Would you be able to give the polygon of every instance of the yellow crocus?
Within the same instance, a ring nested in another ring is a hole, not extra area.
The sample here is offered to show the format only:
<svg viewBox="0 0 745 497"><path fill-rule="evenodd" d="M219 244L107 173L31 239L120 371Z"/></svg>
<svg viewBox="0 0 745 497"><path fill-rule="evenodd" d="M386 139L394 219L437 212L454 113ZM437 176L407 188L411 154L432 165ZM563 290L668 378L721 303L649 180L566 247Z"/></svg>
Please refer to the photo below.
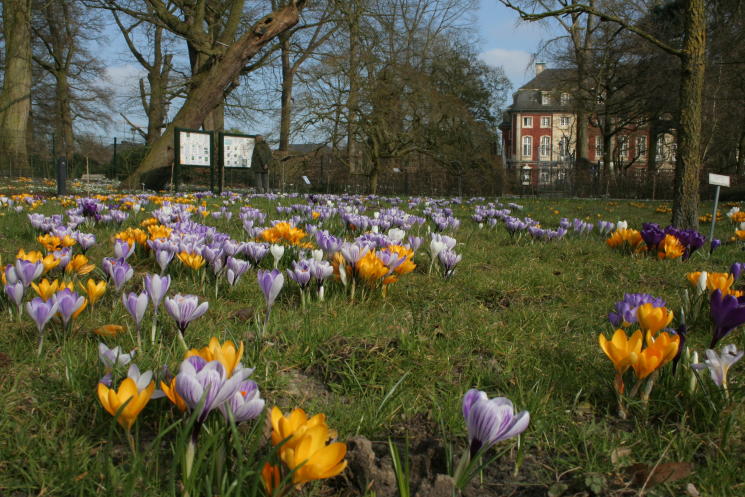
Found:
<svg viewBox="0 0 745 497"><path fill-rule="evenodd" d="M631 354L638 354L641 350L643 339L642 331L638 330L633 333L630 339L622 329L617 329L610 341L601 333L599 336L599 343L602 350L613 363L614 367L620 376L631 366Z"/></svg>
<svg viewBox="0 0 745 497"><path fill-rule="evenodd" d="M728 295L730 288L734 282L734 276L729 273L720 273L710 272L707 276L707 289L712 292L718 289L722 292L723 295Z"/></svg>
<svg viewBox="0 0 745 497"><path fill-rule="evenodd" d="M664 307L656 307L651 303L645 303L637 308L637 319L641 328L646 331L654 333L664 328L670 324L674 316L674 312Z"/></svg>
<svg viewBox="0 0 745 497"><path fill-rule="evenodd" d="M73 257L70 261L65 268L65 273L75 273L79 275L84 275L89 273L95 269L95 265L89 263L88 259L85 255L79 254Z"/></svg>
<svg viewBox="0 0 745 497"><path fill-rule="evenodd" d="M270 463L266 463L262 469L262 479L267 495L274 495L274 490L279 486L281 478L281 474L279 466L268 464Z"/></svg>
<svg viewBox="0 0 745 497"><path fill-rule="evenodd" d="M161 389L168 399L182 412L186 411L187 407L182 397L177 393L176 388L176 377L173 377L168 385L165 382L161 381L160 384Z"/></svg>
<svg viewBox="0 0 745 497"><path fill-rule="evenodd" d="M63 247L69 247L74 246L77 242L74 238L69 235L65 235L61 240L61 243Z"/></svg>
<svg viewBox="0 0 745 497"><path fill-rule="evenodd" d="M299 439L297 444L293 447L282 450L281 459L293 473L293 481L294 485L300 485L309 481L330 478L339 474L343 471L347 464L344 458L346 454L346 444L339 442L328 444L331 437L328 427L324 425L316 425L305 432Z"/></svg>
<svg viewBox="0 0 745 497"><path fill-rule="evenodd" d="M390 245L385 250L396 253L400 257L404 257L407 259L394 269L394 273L400 276L412 272L416 268L416 264L413 261L414 251L408 248L398 245Z"/></svg>
<svg viewBox="0 0 745 497"><path fill-rule="evenodd" d="M643 240L639 231L632 229L620 229L615 231L614 231L606 241L607 245L615 248L627 245L633 248L638 246Z"/></svg>
<svg viewBox="0 0 745 497"><path fill-rule="evenodd" d="M177 258L185 265L189 267L194 270L198 270L206 264L206 260L202 256L198 254L194 254L186 252L182 252L177 254Z"/></svg>
<svg viewBox="0 0 745 497"><path fill-rule="evenodd" d="M648 331L647 336L647 346L641 353L631 353L631 364L634 370L636 377L641 380L645 378L665 364L673 359L677 353L680 342L680 336L664 332L660 333L656 339Z"/></svg>
<svg viewBox="0 0 745 497"><path fill-rule="evenodd" d="M59 289L60 282L56 279L51 282L45 278L40 281L38 285L32 281L31 286L36 293L41 297L43 301L47 301L52 295L56 293Z"/></svg>
<svg viewBox="0 0 745 497"><path fill-rule="evenodd" d="M270 419L272 427L272 444L276 446L283 441L286 440L282 446L281 451L295 447L299 441L300 437L309 429L321 425L325 426L326 423L324 414L317 414L309 419L304 410L300 408L295 408L286 417L276 405L270 413Z"/></svg>
<svg viewBox="0 0 745 497"><path fill-rule="evenodd" d="M107 287L107 283L103 280L96 282L92 279L89 278L87 281L85 286L79 282L79 285L83 291L87 294L89 301L92 307L105 293Z"/></svg>
<svg viewBox="0 0 745 497"><path fill-rule="evenodd" d="M388 273L388 269L373 251L368 251L356 264L356 272L368 285L373 286L379 282Z"/></svg>
<svg viewBox="0 0 745 497"><path fill-rule="evenodd" d="M118 391L108 387L102 383L98 383L98 398L105 410L113 416L117 416L117 422L124 428L129 430L138 416L150 399L155 388L155 384L152 380L149 385L141 391L138 391L135 381L128 377L121 382ZM126 406L122 407L126 402Z"/></svg>
<svg viewBox="0 0 745 497"><path fill-rule="evenodd" d="M685 248L678 239L678 238L668 233L659 245L658 258L661 259L675 259L682 256L685 252Z"/></svg>
<svg viewBox="0 0 745 497"><path fill-rule="evenodd" d="M39 235L36 240L44 247L47 252L53 252L58 250L62 247L62 242L60 238L56 236L49 234Z"/></svg>
<svg viewBox="0 0 745 497"><path fill-rule="evenodd" d="M185 354L185 359L192 356L199 356L208 362L215 360L219 361L223 366L228 377L232 376L232 373L239 364L244 351L244 343L240 342L239 347L237 351L234 342L227 340L222 345L216 337L212 337L208 346L199 350L195 349L190 350Z"/></svg>

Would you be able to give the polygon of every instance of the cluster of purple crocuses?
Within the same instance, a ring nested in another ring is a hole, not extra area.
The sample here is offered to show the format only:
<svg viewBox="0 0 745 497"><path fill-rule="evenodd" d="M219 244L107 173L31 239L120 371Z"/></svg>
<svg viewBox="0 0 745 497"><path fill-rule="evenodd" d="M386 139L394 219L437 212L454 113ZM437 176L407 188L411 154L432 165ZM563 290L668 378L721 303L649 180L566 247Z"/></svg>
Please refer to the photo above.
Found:
<svg viewBox="0 0 745 497"><path fill-rule="evenodd" d="M690 229L680 229L673 226L669 226L663 229L657 223L643 223L640 233L642 238L649 249L655 253L658 246L664 239L666 235L671 235L678 239L678 240L685 249L681 260L687 260L694 252L702 247L706 241L706 237L697 231Z"/></svg>

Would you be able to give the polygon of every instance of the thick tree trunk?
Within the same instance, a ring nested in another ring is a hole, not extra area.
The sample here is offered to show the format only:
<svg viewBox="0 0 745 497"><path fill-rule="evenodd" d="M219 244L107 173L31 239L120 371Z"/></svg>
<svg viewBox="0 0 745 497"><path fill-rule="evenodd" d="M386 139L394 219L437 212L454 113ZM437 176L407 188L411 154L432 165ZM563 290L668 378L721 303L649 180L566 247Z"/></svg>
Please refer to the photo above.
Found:
<svg viewBox="0 0 745 497"><path fill-rule="evenodd" d="M55 88L57 102L56 131L55 130L58 154L65 157L69 166L71 166L74 154L74 142L73 125L70 88L67 76L64 72L55 73L56 83L56 90Z"/></svg>
<svg viewBox="0 0 745 497"><path fill-rule="evenodd" d="M274 37L295 25L299 19L299 12L303 2L297 2L267 16L260 21L228 48L224 55L213 64L190 92L184 104L160 138L156 140L138 168L122 183L123 187L136 187L142 174L158 168L170 165L174 159L174 131L176 127L193 128L199 127L210 113L224 101L226 88L236 79L246 62Z"/></svg>
<svg viewBox="0 0 745 497"><path fill-rule="evenodd" d="M13 174L29 174L27 143L27 135L31 106L31 9L31 0L3 0L3 25L5 41L5 69L2 93L0 97L0 146L0 166L6 174L12 170Z"/></svg>
<svg viewBox="0 0 745 497"><path fill-rule="evenodd" d="M682 59L682 67L680 97L680 126L678 132L678 154L676 165L672 220L672 224L680 228L698 229L699 184L702 165L701 147L702 105L705 68L706 28L704 0L689 0L686 12L686 22L685 31L687 35L684 44L684 53Z"/></svg>
<svg viewBox="0 0 745 497"><path fill-rule="evenodd" d="M280 37L281 60L282 76L281 101L280 130L279 151L289 151L289 144L291 124L292 106L292 96L294 73L290 59L290 36L286 33L282 33Z"/></svg>
<svg viewBox="0 0 745 497"><path fill-rule="evenodd" d="M741 130L738 143L737 158L737 168L736 172L738 176L742 177L745 173L745 126Z"/></svg>

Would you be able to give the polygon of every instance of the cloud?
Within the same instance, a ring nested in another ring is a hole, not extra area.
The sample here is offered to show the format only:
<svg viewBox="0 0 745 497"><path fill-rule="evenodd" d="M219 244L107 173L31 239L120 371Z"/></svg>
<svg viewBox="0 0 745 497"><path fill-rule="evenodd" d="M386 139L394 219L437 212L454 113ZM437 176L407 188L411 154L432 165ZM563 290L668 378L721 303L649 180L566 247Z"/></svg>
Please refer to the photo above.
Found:
<svg viewBox="0 0 745 497"><path fill-rule="evenodd" d="M498 66L502 66L506 75L513 84L513 90L515 90L534 77L534 70L530 63L531 59L531 53L521 50L512 50L495 48L479 54L479 58L487 64L494 67Z"/></svg>
<svg viewBox="0 0 745 497"><path fill-rule="evenodd" d="M146 71L139 64L121 64L123 65L110 66L106 68L106 77L108 81L106 86L110 87L115 96L118 97L135 94L138 90L139 79L146 76Z"/></svg>

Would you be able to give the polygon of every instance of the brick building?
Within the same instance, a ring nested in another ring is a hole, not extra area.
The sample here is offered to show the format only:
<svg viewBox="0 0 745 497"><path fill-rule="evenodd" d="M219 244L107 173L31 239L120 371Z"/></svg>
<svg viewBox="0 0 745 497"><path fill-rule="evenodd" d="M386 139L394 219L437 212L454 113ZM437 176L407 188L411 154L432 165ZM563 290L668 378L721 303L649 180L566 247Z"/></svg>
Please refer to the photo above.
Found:
<svg viewBox="0 0 745 497"><path fill-rule="evenodd" d="M572 82L573 71L569 69L546 69L544 63L536 63L536 76L514 93L512 105L506 109L501 127L505 163L510 174L522 185L540 186L547 185L560 185L568 180L574 162L576 146L576 115L574 108ZM601 129L589 121L586 129L588 160L597 166L595 170L643 171L647 169L650 140L649 127L645 124L627 126L610 140L611 160L606 169L603 157L604 141ZM675 154L675 144L672 135L666 134L659 137L657 142L655 168L662 170L672 170ZM598 102L595 115L601 115L602 103Z"/></svg>

